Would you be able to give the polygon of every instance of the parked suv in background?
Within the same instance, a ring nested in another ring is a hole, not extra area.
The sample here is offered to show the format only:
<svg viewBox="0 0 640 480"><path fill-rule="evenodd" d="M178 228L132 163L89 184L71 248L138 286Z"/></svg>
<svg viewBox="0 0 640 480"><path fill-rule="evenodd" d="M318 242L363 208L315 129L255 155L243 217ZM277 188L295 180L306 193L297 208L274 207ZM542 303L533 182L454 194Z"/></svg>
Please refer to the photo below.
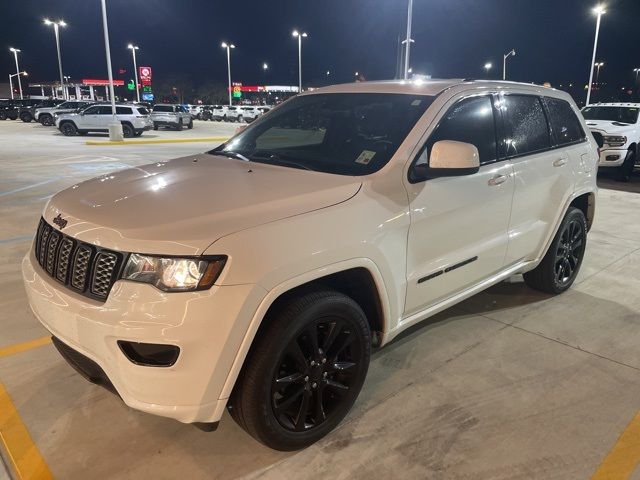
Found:
<svg viewBox="0 0 640 480"><path fill-rule="evenodd" d="M621 181L630 181L636 162L637 164L640 142L640 122L639 118L640 104L636 103L599 103L582 108L582 113L586 120L588 125L592 132L600 133L603 138L604 145L600 152L599 166L605 168L616 168L616 178Z"/></svg>
<svg viewBox="0 0 640 480"><path fill-rule="evenodd" d="M35 101L30 105L23 105L20 109L19 113L19 117L24 123L29 123L35 119L35 113L36 109L41 108L52 108L61 104L65 101L63 100L45 99L47 100L39 100Z"/></svg>
<svg viewBox="0 0 640 480"><path fill-rule="evenodd" d="M528 286L555 295L571 287L580 268L596 205L597 146L570 95L553 89L509 82L434 80L415 82L370 82L333 86L298 95L217 148L205 154L128 169L77 184L51 197L40 221L33 247L21 263L30 304L63 356L95 382L113 386L125 403L137 409L214 429L226 409L254 437L275 449L294 450L315 442L336 427L354 404L367 375L372 346L383 346L409 327L515 274L522 273Z"/></svg>
<svg viewBox="0 0 640 480"><path fill-rule="evenodd" d="M94 105L87 108L78 113L57 114L56 125L65 136L72 136L77 134L84 135L90 132L108 132L108 125L113 121L112 108L110 104ZM117 120L121 122L124 137L129 138L142 135L143 132L152 128L153 124L151 120L149 112L145 107L131 104L116 104L116 114Z"/></svg>
<svg viewBox="0 0 640 480"><path fill-rule="evenodd" d="M40 122L43 126L51 126L55 124L55 116L66 113L73 113L95 103L91 101L67 101L54 107L42 108L36 108L35 113L35 120Z"/></svg>
<svg viewBox="0 0 640 480"><path fill-rule="evenodd" d="M226 120L226 116L228 108L230 108L228 106L218 105L214 105L212 109L212 120L219 121L221 121Z"/></svg>
<svg viewBox="0 0 640 480"><path fill-rule="evenodd" d="M151 115L154 130L158 130L161 127L167 127L179 130L182 130L185 125L191 130L193 127L193 120L190 114L184 106L175 104L156 104L153 108Z"/></svg>

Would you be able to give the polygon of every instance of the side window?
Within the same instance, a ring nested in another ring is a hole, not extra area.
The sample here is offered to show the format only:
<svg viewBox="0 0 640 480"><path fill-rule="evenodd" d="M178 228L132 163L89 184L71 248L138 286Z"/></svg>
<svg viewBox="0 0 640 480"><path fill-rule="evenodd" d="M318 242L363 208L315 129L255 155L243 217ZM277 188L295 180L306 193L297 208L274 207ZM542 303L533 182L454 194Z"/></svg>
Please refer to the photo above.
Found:
<svg viewBox="0 0 640 480"><path fill-rule="evenodd" d="M83 110L83 113L87 115L97 114L98 112L98 108L100 107L93 106L95 107L90 107Z"/></svg>
<svg viewBox="0 0 640 480"><path fill-rule="evenodd" d="M563 145L581 141L586 138L585 133L579 121L569 103L563 100L551 98L545 98L549 113L551 126L558 144Z"/></svg>
<svg viewBox="0 0 640 480"><path fill-rule="evenodd" d="M506 140L507 156L526 155L551 148L551 137L544 109L540 99L536 96L514 95L504 95L500 103L506 125Z"/></svg>
<svg viewBox="0 0 640 480"><path fill-rule="evenodd" d="M98 107L98 114L103 115L111 115L112 113L112 107L110 106L105 106L107 105Z"/></svg>
<svg viewBox="0 0 640 480"><path fill-rule="evenodd" d="M497 159L496 144L496 129L492 104L492 96L486 96L474 97L463 100L454 105L445 115L431 135L417 161L417 165L426 164L433 146L437 141L450 140L473 144L478 149L481 164L491 163Z"/></svg>
<svg viewBox="0 0 640 480"><path fill-rule="evenodd" d="M116 114L121 115L132 115L132 109L129 107L116 107Z"/></svg>

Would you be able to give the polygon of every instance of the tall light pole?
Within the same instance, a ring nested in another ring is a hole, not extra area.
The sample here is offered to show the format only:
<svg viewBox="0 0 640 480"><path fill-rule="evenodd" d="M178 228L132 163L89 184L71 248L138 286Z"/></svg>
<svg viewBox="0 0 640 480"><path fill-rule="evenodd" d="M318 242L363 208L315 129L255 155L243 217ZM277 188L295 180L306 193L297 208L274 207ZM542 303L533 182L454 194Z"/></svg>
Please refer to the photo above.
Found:
<svg viewBox="0 0 640 480"><path fill-rule="evenodd" d="M516 54L515 48L514 50L513 48L510 52L505 55L503 55L503 81L506 80L506 65L507 59L511 56L515 56Z"/></svg>
<svg viewBox="0 0 640 480"><path fill-rule="evenodd" d="M412 20L413 0L409 0L408 5L407 24L406 39L401 43L405 44L405 51L404 74L404 78L405 80L409 78L410 52L410 46L413 41L411 37L412 24Z"/></svg>
<svg viewBox="0 0 640 480"><path fill-rule="evenodd" d="M109 136L111 141L121 141L123 137L123 132L121 123L117 120L116 113L116 107L112 68L110 52L110 48L106 2L105 0L101 0L102 15L104 36L105 48L107 64L109 84L109 90L111 99L112 117L112 122L108 125L109 131Z"/></svg>
<svg viewBox="0 0 640 480"><path fill-rule="evenodd" d="M594 64L594 66L597 68L596 73L596 82L594 83L598 84L599 80L600 69L604 66L604 62L599 62Z"/></svg>
<svg viewBox="0 0 640 480"><path fill-rule="evenodd" d="M235 48L235 44L229 44L225 42L222 42L221 47L226 49L227 57L228 80L228 88L229 102L229 106L233 105L232 104L232 92L231 71L230 54L230 50Z"/></svg>
<svg viewBox="0 0 640 480"><path fill-rule="evenodd" d="M298 39L298 67L299 73L299 89L298 93L302 93L302 38L305 38L309 35L305 32L300 33L296 30L292 31L292 36Z"/></svg>
<svg viewBox="0 0 640 480"><path fill-rule="evenodd" d="M18 59L18 53L22 51L13 47L9 49L13 54L15 59L16 69L18 80L20 96L20 99L23 99L23 92L20 79L20 71Z"/></svg>
<svg viewBox="0 0 640 480"><path fill-rule="evenodd" d="M136 51L140 48L137 46L132 45L134 44L129 44L126 48L131 49L132 53L134 68L135 81L135 85L137 101L140 102L140 94L138 86L138 75L137 66Z"/></svg>
<svg viewBox="0 0 640 480"><path fill-rule="evenodd" d="M596 61L597 48L602 15L606 13L605 5L599 5L592 10L597 16L595 36L593 52L592 59L590 66L590 72L586 103L587 107L590 103L592 89L594 68Z"/></svg>
<svg viewBox="0 0 640 480"><path fill-rule="evenodd" d="M63 93L63 98L67 100L67 94L66 90L64 86L64 77L62 67L61 54L59 34L59 27L65 27L68 25L62 20L56 21L52 21L48 19L45 19L44 22L45 25L53 26L55 34L57 52L58 58L58 62L60 81L61 86Z"/></svg>
<svg viewBox="0 0 640 480"><path fill-rule="evenodd" d="M9 82L10 86L11 98L13 101L14 97L12 80L13 76L14 77L22 75L26 76L28 75L26 71L22 71L24 72L19 72L15 74L9 74Z"/></svg>

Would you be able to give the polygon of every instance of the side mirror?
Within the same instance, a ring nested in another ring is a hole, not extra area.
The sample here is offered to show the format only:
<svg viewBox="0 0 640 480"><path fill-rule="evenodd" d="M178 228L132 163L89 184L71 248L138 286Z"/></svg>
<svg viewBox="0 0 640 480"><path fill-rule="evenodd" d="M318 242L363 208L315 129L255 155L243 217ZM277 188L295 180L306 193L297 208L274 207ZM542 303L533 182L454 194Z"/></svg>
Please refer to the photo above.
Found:
<svg viewBox="0 0 640 480"><path fill-rule="evenodd" d="M415 166L412 173L412 178L419 181L434 178L471 175L477 173L480 167L479 153L477 147L471 144L457 141L445 140L436 142L431 149L429 163Z"/></svg>

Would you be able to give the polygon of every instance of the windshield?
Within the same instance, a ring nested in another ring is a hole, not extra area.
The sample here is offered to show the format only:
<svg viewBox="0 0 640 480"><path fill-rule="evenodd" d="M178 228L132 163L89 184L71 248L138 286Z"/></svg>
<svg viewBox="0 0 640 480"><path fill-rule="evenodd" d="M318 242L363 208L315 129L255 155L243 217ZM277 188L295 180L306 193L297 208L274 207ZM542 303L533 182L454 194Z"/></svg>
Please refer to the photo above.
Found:
<svg viewBox="0 0 640 480"><path fill-rule="evenodd" d="M295 97L210 153L234 155L252 161L345 175L367 175L380 169L389 161L407 135L432 102L434 97L420 95L367 93L345 94L317 94Z"/></svg>
<svg viewBox="0 0 640 480"><path fill-rule="evenodd" d="M637 121L640 109L635 107L612 107L599 106L597 107L585 107L582 111L584 118L588 120L600 120L620 122L620 123L635 124Z"/></svg>

